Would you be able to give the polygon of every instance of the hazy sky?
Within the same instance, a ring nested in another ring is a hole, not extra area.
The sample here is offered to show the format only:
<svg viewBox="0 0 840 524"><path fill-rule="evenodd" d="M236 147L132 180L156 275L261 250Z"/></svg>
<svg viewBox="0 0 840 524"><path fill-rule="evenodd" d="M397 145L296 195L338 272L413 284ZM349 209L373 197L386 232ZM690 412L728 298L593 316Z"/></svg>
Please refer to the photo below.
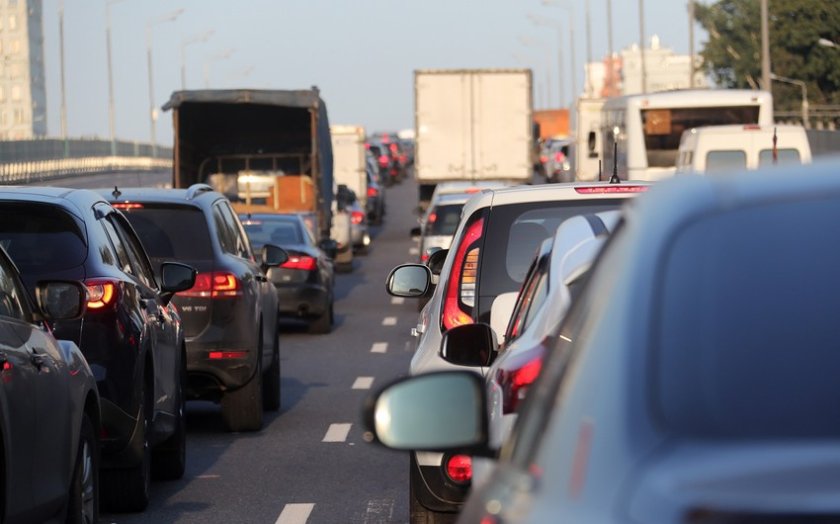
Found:
<svg viewBox="0 0 840 524"><path fill-rule="evenodd" d="M566 72L569 64L568 21L573 7L578 70L578 93L582 88L586 53L585 0L551 0L562 7L542 5L541 0L195 0L123 0L111 6L117 137L148 142L150 133L146 31L149 21L182 7L185 12L175 21L153 26L154 101L159 108L180 85L181 48L184 41L212 29L215 33L205 42L186 46L187 88L204 88L204 70L208 65L211 88L239 87L297 89L319 85L332 123L361 124L371 131L413 127L412 70L425 68L533 67L536 89L546 83L546 68L550 65L554 106L558 100L557 54L558 30L534 24L527 15L562 21ZM104 0L65 0L65 67L69 135L108 137L108 98ZM662 45L684 54L689 50L686 0L646 0L645 5L645 33L659 35ZM56 136L60 129L58 0L43 0L49 133ZM639 40L638 1L613 0L614 46L617 51ZM606 0L591 0L592 56L599 59L607 53ZM161 113L157 126L158 142L171 143L171 114ZM698 50L706 34L697 33ZM232 49L229 59L217 58ZM571 90L566 73L566 97Z"/></svg>

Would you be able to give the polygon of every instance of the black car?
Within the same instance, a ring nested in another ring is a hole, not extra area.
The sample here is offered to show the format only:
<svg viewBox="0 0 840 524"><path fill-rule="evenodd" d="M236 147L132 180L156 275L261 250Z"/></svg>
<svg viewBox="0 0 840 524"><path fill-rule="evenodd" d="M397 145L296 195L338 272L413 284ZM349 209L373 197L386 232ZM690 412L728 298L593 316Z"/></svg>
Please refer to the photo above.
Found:
<svg viewBox="0 0 840 524"><path fill-rule="evenodd" d="M313 333L328 333L331 329L334 319L333 308L334 296L333 292L334 276L333 262L316 244L314 239L300 216L295 214L249 214L240 216L254 249L259 249L264 245L269 243L278 245L285 249L289 256L285 263L268 269L267 276L276 288L279 300L279 314L284 317L301 318L308 321L309 331Z"/></svg>
<svg viewBox="0 0 840 524"><path fill-rule="evenodd" d="M280 247L265 245L257 259L252 251L246 234L228 199L205 184L196 184L187 189L116 189L103 192L115 207L122 210L139 235L153 261L175 259L195 267L199 271L193 288L177 294L173 301L181 315L186 337L187 398L212 400L221 404L223 421L230 431L258 431L263 425L263 409L278 410L280 406L280 369L277 324L277 293L263 271L268 267L284 263L288 257Z"/></svg>
<svg viewBox="0 0 840 524"><path fill-rule="evenodd" d="M180 478L185 470L185 432L182 384L184 360L184 338L179 317L169 302L174 292L190 288L196 273L192 268L181 264L165 263L159 266L160 280L156 276L139 240L125 217L93 191L58 188L21 187L0 189L0 242L20 270L21 277L31 297L37 297L39 281L57 279L82 281L87 286L87 311L80 320L55 320L52 327L57 338L72 341L81 349L94 374L101 399L102 488L103 504L113 510L142 511L148 503L150 475L171 479Z"/></svg>
<svg viewBox="0 0 840 524"><path fill-rule="evenodd" d="M37 306L33 307L14 266L4 250L0 247L0 407L0 443L2 466L0 473L0 522L39 523L54 519L89 524L98 522L100 404L93 373L76 345L69 341L57 342L45 323L79 318L85 311L85 286L78 282L62 281L42 281L37 286Z"/></svg>
<svg viewBox="0 0 840 524"><path fill-rule="evenodd" d="M377 162L370 152L367 152L366 159L367 197L366 210L371 225L381 225L385 214L385 194L384 189L379 180L379 168Z"/></svg>

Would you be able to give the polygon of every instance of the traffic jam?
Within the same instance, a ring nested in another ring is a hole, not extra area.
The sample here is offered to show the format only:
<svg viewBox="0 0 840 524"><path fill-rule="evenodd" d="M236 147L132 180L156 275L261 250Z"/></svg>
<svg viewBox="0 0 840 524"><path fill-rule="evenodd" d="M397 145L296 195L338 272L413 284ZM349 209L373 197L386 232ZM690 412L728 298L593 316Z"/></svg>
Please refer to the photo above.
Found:
<svg viewBox="0 0 840 524"><path fill-rule="evenodd" d="M124 185L106 176L0 187L0 523L135 523L519 524L580 523L789 524L840 523L840 350L839 248L830 239L840 226L840 139L818 144L803 124L776 118L772 91L739 87L690 88L581 99L564 116L534 109L535 77L530 68L415 69L413 83L414 127L381 132L329 118L330 94L319 89L180 89L161 106L173 122L173 166L164 183Z"/></svg>

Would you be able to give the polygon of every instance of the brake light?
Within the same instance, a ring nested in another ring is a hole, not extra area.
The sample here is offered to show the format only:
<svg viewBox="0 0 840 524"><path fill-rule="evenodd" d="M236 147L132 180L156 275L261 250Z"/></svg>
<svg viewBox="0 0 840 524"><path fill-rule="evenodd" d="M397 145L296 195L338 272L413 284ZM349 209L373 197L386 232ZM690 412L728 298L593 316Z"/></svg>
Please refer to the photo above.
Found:
<svg viewBox="0 0 840 524"><path fill-rule="evenodd" d="M617 184L612 185L581 187L576 187L575 191L580 194L619 194L640 193L648 190L648 186Z"/></svg>
<svg viewBox="0 0 840 524"><path fill-rule="evenodd" d="M442 316L442 329L447 330L453 327L474 322L471 315L474 302L479 252L477 244L483 233L484 218L480 218L468 227L459 245L447 285Z"/></svg>
<svg viewBox="0 0 840 524"><path fill-rule="evenodd" d="M459 484L465 484L471 481L472 473L472 461L471 456L465 455L454 455L449 457L446 463L446 472L448 477L453 481Z"/></svg>
<svg viewBox="0 0 840 524"><path fill-rule="evenodd" d="M96 310L102 309L116 302L118 288L114 281L106 280L88 280L86 284L88 296L87 309Z"/></svg>
<svg viewBox="0 0 840 524"><path fill-rule="evenodd" d="M430 256L428 252L424 251L421 255L421 262L426 262L429 258Z"/></svg>
<svg viewBox="0 0 840 524"><path fill-rule="evenodd" d="M364 144L364 148L367 150L369 150L371 146L370 147L370 143L365 142Z"/></svg>
<svg viewBox="0 0 840 524"><path fill-rule="evenodd" d="M473 194L477 193L481 191L481 189L477 187L470 187L465 190L464 193L469 194Z"/></svg>
<svg viewBox="0 0 840 524"><path fill-rule="evenodd" d="M381 165L385 166L386 165L389 163L389 158L388 156L383 154L379 156L378 161L380 164Z"/></svg>
<svg viewBox="0 0 840 524"><path fill-rule="evenodd" d="M549 158L545 155L540 155L540 162L544 164L545 163L547 163L548 159Z"/></svg>
<svg viewBox="0 0 840 524"><path fill-rule="evenodd" d="M378 196L379 191L374 187L369 187L367 190L367 196L370 197L374 197Z"/></svg>
<svg viewBox="0 0 840 524"><path fill-rule="evenodd" d="M309 271L316 269L317 264L315 258L305 255L290 255L287 261L278 267L289 269Z"/></svg>
<svg viewBox="0 0 840 524"><path fill-rule="evenodd" d="M208 355L209 359L213 360L232 359L240 359L247 358L248 354L248 351L211 351Z"/></svg>
<svg viewBox="0 0 840 524"><path fill-rule="evenodd" d="M197 298L219 298L239 296L242 294L241 284L234 274L227 272L204 272L197 274L195 281L194 286L188 290L177 293L177 296Z"/></svg>
<svg viewBox="0 0 840 524"><path fill-rule="evenodd" d="M761 129L760 125L754 124L747 124L743 126L744 131L745 130L759 130Z"/></svg>
<svg viewBox="0 0 840 524"><path fill-rule="evenodd" d="M351 216L351 220L352 224L361 224L364 218L364 212L360 211L352 211Z"/></svg>
<svg viewBox="0 0 840 524"><path fill-rule="evenodd" d="M565 155L560 151L556 152L555 153L554 158L555 162L560 163L562 163L565 159Z"/></svg>
<svg viewBox="0 0 840 524"><path fill-rule="evenodd" d="M123 203L113 203L111 204L113 208L123 210L141 209L144 207L143 204L137 203L121 202Z"/></svg>
<svg viewBox="0 0 840 524"><path fill-rule="evenodd" d="M526 396L528 388L536 379L542 367L542 354L539 357L527 363L518 369L506 373L502 380L503 414L513 413L518 407L521 402Z"/></svg>
<svg viewBox="0 0 840 524"><path fill-rule="evenodd" d="M436 212L431 212L433 213L430 213L427 219L427 223L430 224L432 224L436 222L437 216Z"/></svg>

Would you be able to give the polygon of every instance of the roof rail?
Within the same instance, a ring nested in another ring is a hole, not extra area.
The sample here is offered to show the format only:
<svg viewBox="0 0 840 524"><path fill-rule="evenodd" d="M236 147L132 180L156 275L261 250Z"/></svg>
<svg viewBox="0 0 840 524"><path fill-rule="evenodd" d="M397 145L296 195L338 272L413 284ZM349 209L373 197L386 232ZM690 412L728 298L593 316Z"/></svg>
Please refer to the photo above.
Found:
<svg viewBox="0 0 840 524"><path fill-rule="evenodd" d="M190 186L187 190L186 196L189 201L195 198L199 195L205 192L210 192L215 190L207 184L203 183L197 183Z"/></svg>

